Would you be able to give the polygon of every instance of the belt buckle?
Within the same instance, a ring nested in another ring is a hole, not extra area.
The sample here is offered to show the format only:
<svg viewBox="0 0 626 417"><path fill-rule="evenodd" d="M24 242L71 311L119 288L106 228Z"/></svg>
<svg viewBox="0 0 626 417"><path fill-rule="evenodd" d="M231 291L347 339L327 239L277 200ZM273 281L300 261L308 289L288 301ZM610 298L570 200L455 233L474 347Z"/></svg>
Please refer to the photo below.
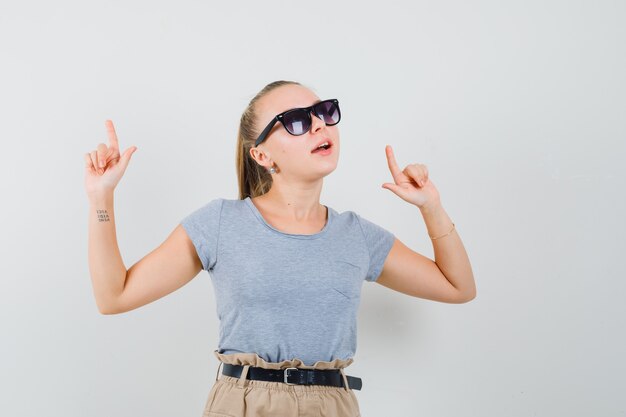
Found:
<svg viewBox="0 0 626 417"><path fill-rule="evenodd" d="M295 383L290 383L287 381L288 375L288 371L292 369L297 370L298 370L298 368L292 367L288 368L287 367L284 371L284 383L288 384L289 385L298 385Z"/></svg>

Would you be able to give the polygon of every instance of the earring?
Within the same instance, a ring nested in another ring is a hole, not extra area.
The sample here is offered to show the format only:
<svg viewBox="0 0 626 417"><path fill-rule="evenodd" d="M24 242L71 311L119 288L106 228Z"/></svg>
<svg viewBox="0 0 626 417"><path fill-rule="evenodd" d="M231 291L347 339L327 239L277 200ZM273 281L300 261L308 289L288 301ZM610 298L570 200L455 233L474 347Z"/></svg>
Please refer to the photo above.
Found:
<svg viewBox="0 0 626 417"><path fill-rule="evenodd" d="M276 171L274 167L272 166L269 170L270 174L274 174Z"/></svg>

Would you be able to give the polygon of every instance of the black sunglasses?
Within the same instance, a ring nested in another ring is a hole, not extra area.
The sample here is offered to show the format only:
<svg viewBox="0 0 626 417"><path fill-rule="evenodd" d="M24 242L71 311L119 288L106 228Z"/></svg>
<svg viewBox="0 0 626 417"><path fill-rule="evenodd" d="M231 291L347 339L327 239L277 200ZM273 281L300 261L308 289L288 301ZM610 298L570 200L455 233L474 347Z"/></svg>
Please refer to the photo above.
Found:
<svg viewBox="0 0 626 417"><path fill-rule="evenodd" d="M302 135L309 131L312 125L311 112L330 126L335 125L340 121L341 115L337 99L328 99L316 103L309 107L303 108L296 108L288 110L275 116L264 129L256 141L254 146L258 146L267 136L277 121L280 121L289 134L296 136Z"/></svg>

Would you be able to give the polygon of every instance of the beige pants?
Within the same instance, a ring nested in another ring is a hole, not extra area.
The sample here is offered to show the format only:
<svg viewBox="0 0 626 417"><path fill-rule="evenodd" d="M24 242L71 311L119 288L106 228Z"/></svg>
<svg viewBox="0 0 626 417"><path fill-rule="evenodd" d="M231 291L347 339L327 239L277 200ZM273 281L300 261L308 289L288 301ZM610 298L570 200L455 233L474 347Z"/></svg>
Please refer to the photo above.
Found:
<svg viewBox="0 0 626 417"><path fill-rule="evenodd" d="M220 362L214 384L210 391L204 410L203 417L332 417L361 417L357 398L352 389L348 388L346 376L343 369L352 363L353 359L344 360L336 359L330 362L320 360L313 365L304 365L300 359L288 360L280 362L268 362L254 353L244 353L224 354L215 349L214 353ZM321 385L289 385L282 382L251 380L246 378L250 366L272 369L284 369L290 367L306 369L340 369L344 382L344 387ZM229 376L219 373L223 363L245 366L239 378Z"/></svg>

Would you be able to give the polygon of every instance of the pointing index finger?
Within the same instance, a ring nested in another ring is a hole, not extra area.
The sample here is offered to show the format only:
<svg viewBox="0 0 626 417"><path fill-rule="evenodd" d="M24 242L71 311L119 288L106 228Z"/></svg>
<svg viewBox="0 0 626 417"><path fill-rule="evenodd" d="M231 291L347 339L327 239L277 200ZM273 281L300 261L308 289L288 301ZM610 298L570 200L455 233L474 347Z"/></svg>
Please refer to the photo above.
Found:
<svg viewBox="0 0 626 417"><path fill-rule="evenodd" d="M395 159L392 148L389 144L385 148L388 164L390 170L392 175L395 178L399 173L400 175L401 171L398 166Z"/></svg>
<svg viewBox="0 0 626 417"><path fill-rule="evenodd" d="M105 125L107 129L109 139L110 147L114 148L115 149L119 149L119 145L118 140L113 123L111 120L105 120Z"/></svg>

